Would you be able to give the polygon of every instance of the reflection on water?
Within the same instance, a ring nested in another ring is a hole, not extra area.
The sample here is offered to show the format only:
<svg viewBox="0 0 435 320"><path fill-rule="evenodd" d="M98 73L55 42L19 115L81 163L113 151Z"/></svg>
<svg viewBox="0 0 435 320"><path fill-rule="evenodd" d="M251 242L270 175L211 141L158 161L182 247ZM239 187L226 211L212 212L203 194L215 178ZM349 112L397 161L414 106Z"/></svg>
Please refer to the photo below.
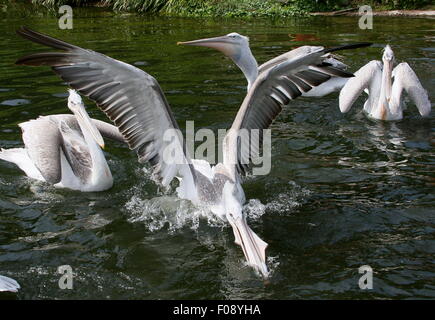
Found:
<svg viewBox="0 0 435 320"><path fill-rule="evenodd" d="M184 299L323 298L384 298L435 297L435 289L431 281L435 276L433 265L435 221L434 197L433 111L429 119L422 119L411 104L405 112L403 121L386 123L370 120L361 112L365 98L360 98L350 112L344 115L338 111L337 93L321 99L300 98L285 108L272 126L272 171L268 176L248 177L244 184L247 202L243 208L254 231L269 244L267 255L272 277L267 285L246 266L240 248L235 244L231 228L206 212L175 196L175 185L163 191L151 180L149 167L138 164L136 157L125 145L108 141L105 154L114 177L115 186L106 192L84 193L58 189L30 180L11 164L0 162L0 273L14 278L22 285L18 298ZM57 20L49 15L28 18L2 11L0 94L0 146L6 148L22 146L21 134L17 124L40 115L65 113L65 85L47 68L16 67L12 64L19 56L43 49L16 37L15 30L23 24L87 48L102 52L147 71L158 79L182 129L186 120L195 120L195 127L215 130L229 126L245 94L246 84L242 74L232 62L211 50L175 46L177 41L220 35L235 31L250 36L252 50L260 63L297 46L305 44L332 46L357 41L373 41L374 47L341 54L352 72L379 56L387 41L399 57L411 64L429 94L431 101L435 101L434 80L433 19L376 18L374 29L368 32L356 28L357 23L353 17L324 17L293 19L275 22L259 20L249 22L159 18L146 16L114 15L103 10L85 9L75 11L74 31L57 30ZM57 266L71 264L76 276L73 290L58 290ZM358 289L358 268L366 263L375 270L374 289L369 292ZM101 119L105 118L90 101L86 101L90 116Z"/></svg>

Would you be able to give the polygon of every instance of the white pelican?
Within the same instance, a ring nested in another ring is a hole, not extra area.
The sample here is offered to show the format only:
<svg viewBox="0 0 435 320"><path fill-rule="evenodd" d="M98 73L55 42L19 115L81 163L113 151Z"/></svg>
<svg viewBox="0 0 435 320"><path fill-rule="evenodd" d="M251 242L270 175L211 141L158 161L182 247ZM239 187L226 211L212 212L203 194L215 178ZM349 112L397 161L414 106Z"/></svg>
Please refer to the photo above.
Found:
<svg viewBox="0 0 435 320"><path fill-rule="evenodd" d="M177 135L170 141L163 139L166 133L179 128L168 103L157 81L147 73L133 66L93 51L85 49L22 27L17 33L29 40L64 51L60 52L37 53L19 59L16 63L23 65L48 65L65 81L78 91L96 102L99 107L116 125L131 149L136 151L140 162L149 162L153 167L153 174L163 186L168 186L175 176L181 180L177 192L179 197L190 200L196 205L206 206L219 217L229 222L233 229L236 243L241 246L247 262L264 277L268 276L265 251L267 246L250 228L242 211L245 197L241 184L241 175L246 173L247 165L242 159L250 159L250 148L246 148L247 140L240 141L238 133L243 129L248 130L259 129L260 136L286 104L306 91L328 80L335 69L324 63L324 55L330 52L359 45L348 46L326 50L322 49L305 56L279 63L259 75L246 96L223 143L223 162L212 167L209 163L203 160L191 159L187 151L181 134ZM167 161L167 149L175 145L178 151L179 161ZM252 144L248 147L259 147Z"/></svg>
<svg viewBox="0 0 435 320"><path fill-rule="evenodd" d="M431 110L431 104L426 91L422 86L415 73L407 63L403 62L396 66L393 71L394 54L390 46L386 45L382 58L383 64L379 61L375 60L371 61L356 72L354 78L349 80L340 92L339 99L339 106L342 113L348 112L353 104L364 90L368 90L368 98L364 105L364 110L371 118L383 120L399 120L403 118L403 103L401 99L403 90L405 90L416 105L420 113L423 117L428 116Z"/></svg>
<svg viewBox="0 0 435 320"><path fill-rule="evenodd" d="M0 149L0 159L14 163L31 178L47 182L56 186L83 191L102 191L110 188L113 183L112 175L100 146L104 148L104 142L101 133L106 136L117 140L124 141L117 128L110 124L97 120L91 119L87 113L81 98L74 90L69 90L68 107L75 115L64 114L45 116L19 124L23 132L22 135L25 148Z"/></svg>
<svg viewBox="0 0 435 320"><path fill-rule="evenodd" d="M20 290L20 284L19 286L18 282L11 278L5 276L1 276L0 274L0 292L18 292L19 288Z"/></svg>
<svg viewBox="0 0 435 320"><path fill-rule="evenodd" d="M183 42L178 42L179 45L187 45L209 47L220 51L234 62L241 70L247 79L248 85L248 91L252 86L259 74L281 62L286 61L310 54L310 53L325 49L320 46L302 46L278 56L270 60L258 67L257 62L251 51L249 44L249 38L234 32L223 36ZM330 79L309 91L302 93L302 96L321 97L341 89L348 79L349 75L343 71L348 66L339 61L329 54L325 57L324 62L329 63L334 67L335 74L332 74Z"/></svg>

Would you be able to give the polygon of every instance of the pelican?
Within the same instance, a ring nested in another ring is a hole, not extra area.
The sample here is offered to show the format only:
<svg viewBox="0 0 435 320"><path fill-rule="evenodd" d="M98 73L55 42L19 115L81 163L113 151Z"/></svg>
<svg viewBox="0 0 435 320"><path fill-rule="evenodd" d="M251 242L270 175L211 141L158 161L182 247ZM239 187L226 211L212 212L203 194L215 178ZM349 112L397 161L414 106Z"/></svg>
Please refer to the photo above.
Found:
<svg viewBox="0 0 435 320"><path fill-rule="evenodd" d="M18 282L11 278L5 276L1 276L0 274L0 292L12 292L17 293L20 288L20 284L19 286Z"/></svg>
<svg viewBox="0 0 435 320"><path fill-rule="evenodd" d="M249 44L249 38L234 32L223 36L176 43L180 45L186 45L208 47L218 50L228 57L240 68L248 82L247 91L251 88L259 74L282 62L300 57L324 49L322 46L302 46L278 56L270 60L258 67L257 62L251 51ZM336 74L331 76L329 80L307 92L303 92L301 96L321 97L341 89L348 79L348 75L342 73L339 71L346 69L347 65L335 59L331 54L324 58L324 63L329 63L336 68Z"/></svg>
<svg viewBox="0 0 435 320"><path fill-rule="evenodd" d="M75 90L69 90L68 107L75 115L63 114L44 116L19 124L23 132L22 135L25 148L0 149L0 159L14 163L31 178L46 182L60 187L83 191L101 191L111 188L113 179L104 155L100 147L104 147L104 142L101 134L114 139L124 141L116 127L101 121L91 119L87 113L81 98Z"/></svg>
<svg viewBox="0 0 435 320"><path fill-rule="evenodd" d="M399 120L403 118L403 103L401 97L404 89L416 105L420 113L423 117L428 116L431 110L431 104L426 91L422 86L415 73L408 64L404 62L397 65L393 71L394 54L390 46L386 45L382 58L383 65L380 61L375 60L371 61L356 72L354 78L348 81L341 91L339 97L339 106L342 113L348 112L361 93L368 90L368 98L364 105L364 110L370 118L382 120Z"/></svg>
<svg viewBox="0 0 435 320"><path fill-rule="evenodd" d="M114 123L119 129L129 147L137 153L139 162L149 162L153 168L153 175L158 183L166 188L176 176L181 182L176 190L179 197L190 201L195 205L205 207L232 226L236 244L240 245L248 264L266 279L268 275L265 252L267 245L248 225L242 207L245 201L245 197L241 182L241 176L247 173L248 165L243 159L250 159L250 154L245 154L251 142L239 139L239 131L258 129L261 135L286 104L306 91L326 81L335 70L329 64L325 64L323 56L330 52L364 45L346 46L327 50L321 49L310 54L277 64L259 75L252 85L239 110L234 121L223 142L223 161L212 167L207 161L191 158L185 145L177 123L158 81L143 70L96 52L79 47L23 27L17 33L27 39L63 51L32 54L18 59L16 64L37 66L42 65L50 66L64 81L84 95L95 101L97 105ZM171 161L168 150L175 150L177 160ZM164 138L168 132L175 132L170 139ZM242 143L244 152L239 152Z"/></svg>

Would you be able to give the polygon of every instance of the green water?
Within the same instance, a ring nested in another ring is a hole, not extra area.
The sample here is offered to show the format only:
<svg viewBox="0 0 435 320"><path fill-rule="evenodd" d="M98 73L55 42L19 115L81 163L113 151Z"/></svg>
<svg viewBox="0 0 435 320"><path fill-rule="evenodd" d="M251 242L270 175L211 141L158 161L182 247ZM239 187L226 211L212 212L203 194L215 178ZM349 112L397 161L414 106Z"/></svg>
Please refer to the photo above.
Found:
<svg viewBox="0 0 435 320"><path fill-rule="evenodd" d="M107 192L83 193L59 189L27 179L13 164L0 161L0 274L15 278L23 287L16 296L21 299L89 298L116 299L190 299L435 298L434 126L432 113L428 119L422 119L411 103L401 122L381 123L369 120L361 112L364 99L360 98L350 112L344 115L339 112L337 93L320 99L300 98L285 108L272 126L272 169L269 175L247 179L243 184L248 202L246 208L249 224L269 245L267 252L271 273L270 283L266 285L244 263L242 251L235 245L231 227L201 216L189 203L177 200L173 190L161 191L150 179L150 168L140 164L124 144L106 141L105 153L116 184ZM137 66L157 78L182 129L186 120L194 120L196 129L203 127L215 130L229 127L245 95L246 83L238 69L218 52L201 48L175 46L175 42L236 32L249 36L254 54L260 63L302 44L331 46L360 41L375 42L372 48L340 53L352 71L381 56L381 49L387 42L392 45L398 62L407 61L417 74L434 102L434 19L375 18L373 31L359 30L353 17L291 19L280 21L259 20L251 21L165 18L115 14L102 10L92 9L74 10L74 30L59 30L56 18L28 9L25 13L6 8L0 15L0 147L7 148L22 146L19 123L42 115L66 113L66 86L48 67L14 67L14 61L23 55L46 50L17 36L15 30L24 25ZM59 290L57 267L61 265L71 265L75 275L73 290ZM358 267L369 264L374 270L373 290L360 290ZM105 119L103 115L92 102L86 100L91 117Z"/></svg>

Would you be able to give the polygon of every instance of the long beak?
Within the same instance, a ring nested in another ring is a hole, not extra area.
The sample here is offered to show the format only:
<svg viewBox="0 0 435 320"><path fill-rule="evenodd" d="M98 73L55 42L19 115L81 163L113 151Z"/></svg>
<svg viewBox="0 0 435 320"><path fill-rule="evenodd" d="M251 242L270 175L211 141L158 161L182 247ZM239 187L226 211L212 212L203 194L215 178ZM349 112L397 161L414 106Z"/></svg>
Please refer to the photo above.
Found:
<svg viewBox="0 0 435 320"><path fill-rule="evenodd" d="M196 40L184 42L177 42L177 45L184 45L199 46L211 48L218 50L224 53L225 55L230 56L234 54L235 52L235 47L234 45L227 36L218 36L220 37L216 37Z"/></svg>
<svg viewBox="0 0 435 320"><path fill-rule="evenodd" d="M80 121L92 136L96 142L100 147L104 149L104 142L103 138L101 134L92 121L88 114L84 108L83 106L76 111L75 112L76 117L78 117L78 121Z"/></svg>
<svg viewBox="0 0 435 320"><path fill-rule="evenodd" d="M393 64L393 60L390 60L385 63L386 72L387 76L386 83L386 89L385 87L386 93L385 91L386 95L387 101L389 101L391 97L392 91L392 78Z"/></svg>
<svg viewBox="0 0 435 320"><path fill-rule="evenodd" d="M248 264L261 273L264 278L267 278L269 274L266 263L265 251L268 245L268 244L259 238L251 228L247 225L246 221L243 217L242 219L238 219L235 223L231 223L235 237L235 243L241 246L242 249Z"/></svg>

